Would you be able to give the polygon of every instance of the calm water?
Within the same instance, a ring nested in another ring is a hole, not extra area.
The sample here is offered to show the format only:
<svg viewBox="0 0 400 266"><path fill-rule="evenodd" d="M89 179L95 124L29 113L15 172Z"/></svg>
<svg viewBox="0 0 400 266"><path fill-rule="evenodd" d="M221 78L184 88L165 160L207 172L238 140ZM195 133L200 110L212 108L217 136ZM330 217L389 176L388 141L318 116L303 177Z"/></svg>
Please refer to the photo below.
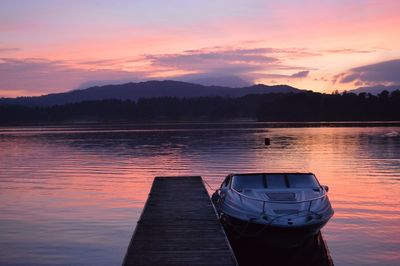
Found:
<svg viewBox="0 0 400 266"><path fill-rule="evenodd" d="M150 187L154 175L202 175L213 187L217 187L227 174L233 172L274 171L310 171L315 173L322 184L329 185L331 201L336 212L334 217L322 231L336 265L400 265L400 127L339 127L269 128L264 124L220 125L206 125L100 126L48 127L0 127L0 265L120 265ZM264 137L271 137L271 147L264 146Z"/></svg>

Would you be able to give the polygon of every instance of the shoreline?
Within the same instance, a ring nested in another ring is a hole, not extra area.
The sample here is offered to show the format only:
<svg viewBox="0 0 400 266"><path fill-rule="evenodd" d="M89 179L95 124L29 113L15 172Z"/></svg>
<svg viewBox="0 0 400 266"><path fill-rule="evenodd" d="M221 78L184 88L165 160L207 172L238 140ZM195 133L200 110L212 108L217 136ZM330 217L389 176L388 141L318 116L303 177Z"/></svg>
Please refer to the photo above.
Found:
<svg viewBox="0 0 400 266"><path fill-rule="evenodd" d="M163 129L174 129L191 128L195 129L210 128L308 128L331 127L400 127L400 121L327 121L317 122L313 121L297 122L264 122L248 120L231 120L229 121L212 122L204 121L162 121L141 123L127 122L61 122L45 123L41 122L33 123L22 123L0 124L0 129L15 128L52 128L57 129L68 128L85 129L83 128L98 129L150 129L154 128Z"/></svg>

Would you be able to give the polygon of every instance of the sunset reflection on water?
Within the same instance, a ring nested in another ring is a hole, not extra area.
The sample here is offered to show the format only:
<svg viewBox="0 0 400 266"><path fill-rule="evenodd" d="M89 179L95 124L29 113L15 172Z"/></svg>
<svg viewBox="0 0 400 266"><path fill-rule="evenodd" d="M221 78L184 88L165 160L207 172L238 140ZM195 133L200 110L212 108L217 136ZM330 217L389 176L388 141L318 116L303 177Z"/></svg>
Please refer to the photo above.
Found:
<svg viewBox="0 0 400 266"><path fill-rule="evenodd" d="M322 184L330 186L329 196L336 214L322 231L336 265L398 265L400 261L400 211L398 195L400 191L400 137L389 132L400 132L400 127L317 127L295 128L268 128L261 124L229 125L156 126L143 128L136 126L99 126L0 128L0 265L35 263L52 265L56 259L60 264L89 265L117 265L121 263L135 225L148 194L154 176L167 175L201 175L216 189L225 176L231 172L286 171L314 172ZM271 138L271 146L264 146L264 137Z"/></svg>

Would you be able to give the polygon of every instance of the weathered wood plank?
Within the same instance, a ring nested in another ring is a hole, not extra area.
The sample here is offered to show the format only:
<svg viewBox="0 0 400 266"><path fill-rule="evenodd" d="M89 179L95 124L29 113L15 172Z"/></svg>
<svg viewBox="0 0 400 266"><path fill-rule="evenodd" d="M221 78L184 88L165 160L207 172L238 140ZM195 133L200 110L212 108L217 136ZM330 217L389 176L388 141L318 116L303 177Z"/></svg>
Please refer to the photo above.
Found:
<svg viewBox="0 0 400 266"><path fill-rule="evenodd" d="M218 220L213 206L201 178L197 176L189 177L156 177L147 201L128 248L123 265L230 265L238 265L221 225Z"/></svg>

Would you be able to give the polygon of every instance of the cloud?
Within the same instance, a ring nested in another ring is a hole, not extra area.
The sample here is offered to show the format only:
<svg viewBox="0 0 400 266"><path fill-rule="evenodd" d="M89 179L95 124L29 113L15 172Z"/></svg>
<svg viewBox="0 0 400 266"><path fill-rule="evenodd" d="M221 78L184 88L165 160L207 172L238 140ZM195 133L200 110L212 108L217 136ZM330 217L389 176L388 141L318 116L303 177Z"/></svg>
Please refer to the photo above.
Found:
<svg viewBox="0 0 400 266"><path fill-rule="evenodd" d="M217 50L213 51L195 50L191 50L175 54L151 55L145 56L153 65L160 66L164 66L198 70L211 67L215 68L222 65L240 65L247 64L245 65L268 64L275 63L279 61L277 58L265 55L265 49L234 49L230 50Z"/></svg>
<svg viewBox="0 0 400 266"><path fill-rule="evenodd" d="M131 81L139 79L143 74L139 72L135 73L120 70L100 69L87 69L71 66L69 61L55 60L49 60L41 58L28 58L24 59L0 58L0 89L4 94L8 91L30 91L34 94L39 94L63 91L76 88L81 84L89 81L98 80L131 80Z"/></svg>
<svg viewBox="0 0 400 266"><path fill-rule="evenodd" d="M304 49L298 48L279 49L267 47L245 48L237 48L214 46L216 47L205 48L193 50L187 50L180 53L170 54L144 55L154 69L160 69L158 75L162 76L164 71L179 70L187 73L194 78L199 77L199 78L231 75L235 75L246 79L250 81L254 81L260 78L268 76L279 78L302 78L307 76L309 72L302 67L287 64L281 58L290 58L302 56L310 56L314 54ZM267 71L274 72L278 70L286 72L296 70L302 70L291 75L279 74L262 74Z"/></svg>
<svg viewBox="0 0 400 266"><path fill-rule="evenodd" d="M14 47L9 48L5 47L7 48L0 48L0 53L4 53L15 52L22 50L19 48L12 48Z"/></svg>
<svg viewBox="0 0 400 266"><path fill-rule="evenodd" d="M276 57L270 55L273 49L269 48L236 49L220 47L214 47L195 50L188 50L181 53L152 55L146 55L145 57L150 63L156 74L161 77L171 71L181 71L184 75L176 75L175 78L186 78L189 76L194 79L221 76L240 76L238 77L253 79L248 77L262 70L278 68L281 64L280 60Z"/></svg>
<svg viewBox="0 0 400 266"><path fill-rule="evenodd" d="M256 75L252 76L253 78L272 79L285 80L289 81L295 79L299 79L304 78L308 76L310 72L309 70L304 70L306 71L301 71L288 75L289 74L284 74L266 73L257 73ZM275 83L278 81L274 81Z"/></svg>
<svg viewBox="0 0 400 266"><path fill-rule="evenodd" d="M306 70L307 71L302 71L295 73L290 76L293 78L304 78L308 76L310 71Z"/></svg>
<svg viewBox="0 0 400 266"><path fill-rule="evenodd" d="M349 71L336 75L333 80L334 82L347 83L353 83L360 85L374 85L378 84L391 85L400 83L400 59L396 59L394 60L386 61L378 63L357 67L349 70Z"/></svg>
<svg viewBox="0 0 400 266"><path fill-rule="evenodd" d="M322 50L321 52L325 53L342 54L356 54L360 53L364 54L367 53L371 53L376 52L376 50L356 49L346 48L342 48L340 49L330 49Z"/></svg>
<svg viewBox="0 0 400 266"><path fill-rule="evenodd" d="M140 57L135 57L129 58L131 57L128 57L124 58L117 58L103 59L83 60L76 61L70 62L76 65L84 66L88 66L99 67L99 66L107 68L114 68L119 65L122 65L132 63L139 63L143 62L144 59Z"/></svg>
<svg viewBox="0 0 400 266"><path fill-rule="evenodd" d="M148 54L144 55L118 58L99 58L80 60L51 60L43 58L29 58L21 59L0 57L0 90L5 91L15 90L22 91L31 91L36 94L59 92L79 88L83 88L90 85L99 85L109 83L118 83L132 81L141 81L151 79L175 79L182 80L231 76L236 76L252 83L260 78L293 80L308 77L310 69L286 63L287 57L300 56L309 56L308 51L300 48L280 49L265 47L242 48L214 46L195 50L187 50L180 53L162 54Z"/></svg>

